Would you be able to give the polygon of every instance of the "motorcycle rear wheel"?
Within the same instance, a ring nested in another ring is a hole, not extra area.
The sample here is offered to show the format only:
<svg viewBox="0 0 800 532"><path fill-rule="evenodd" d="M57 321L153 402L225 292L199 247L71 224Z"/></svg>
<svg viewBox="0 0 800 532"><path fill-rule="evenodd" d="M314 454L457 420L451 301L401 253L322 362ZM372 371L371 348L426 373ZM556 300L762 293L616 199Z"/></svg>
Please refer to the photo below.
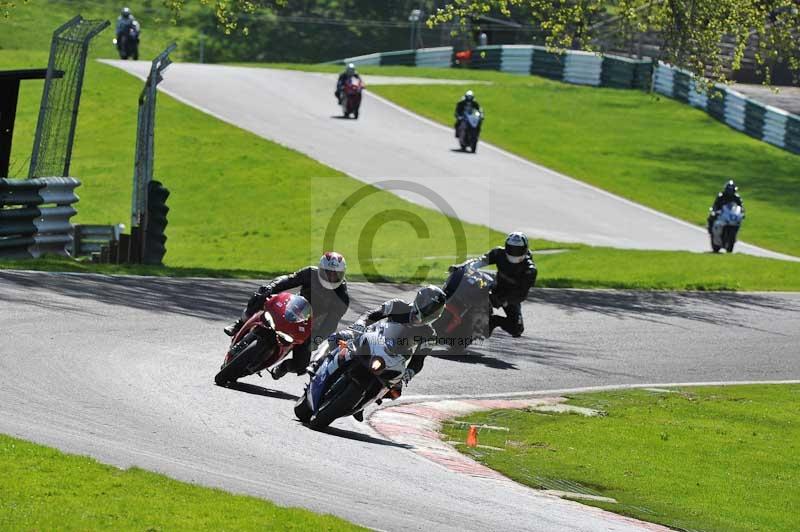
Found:
<svg viewBox="0 0 800 532"><path fill-rule="evenodd" d="M263 357L266 347L263 339L257 337L241 351L226 365L218 372L214 379L216 384L222 386L236 381L237 379L248 375L248 368L256 363L259 359Z"/></svg>
<svg viewBox="0 0 800 532"><path fill-rule="evenodd" d="M319 430L328 426L335 420L341 417L345 417L361 398L363 391L359 385L350 380L341 394L329 395L320 406L316 414L311 417L308 422L309 427L315 430Z"/></svg>

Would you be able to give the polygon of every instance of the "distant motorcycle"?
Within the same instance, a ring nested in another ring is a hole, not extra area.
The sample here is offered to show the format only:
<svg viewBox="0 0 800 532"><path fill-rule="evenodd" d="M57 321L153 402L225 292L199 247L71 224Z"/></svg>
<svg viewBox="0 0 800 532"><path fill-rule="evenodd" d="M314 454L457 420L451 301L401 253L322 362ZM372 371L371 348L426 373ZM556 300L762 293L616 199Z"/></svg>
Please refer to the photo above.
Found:
<svg viewBox="0 0 800 532"><path fill-rule="evenodd" d="M495 287L495 277L491 274L467 265L453 269L442 287L448 299L443 314L433 325L436 332L438 345L446 345L451 353L461 353L475 341L484 339L489 336L489 321L493 311L490 299L491 290Z"/></svg>
<svg viewBox="0 0 800 532"><path fill-rule="evenodd" d="M411 357L393 353L392 342L387 342L386 338L392 338L391 328L399 325L388 323L379 323L371 326L363 333L355 332L348 340L341 340L333 349L327 341L315 352L310 380L303 394L295 404L294 413L299 420L315 430L326 427L336 419L356 414L375 402L380 402L388 392L392 398L399 396L407 365Z"/></svg>
<svg viewBox="0 0 800 532"><path fill-rule="evenodd" d="M224 358L221 368L215 377L215 384L222 385L233 383L238 379L259 372L277 364L297 345L304 343L311 336L312 326L312 313L310 303L301 296L285 292L271 297L265 301L264 309L254 314L241 328L231 341L230 347Z"/></svg>
<svg viewBox="0 0 800 532"><path fill-rule="evenodd" d="M475 154L484 116L480 110L468 107L458 125L458 137L461 150L465 152L468 147Z"/></svg>
<svg viewBox="0 0 800 532"><path fill-rule="evenodd" d="M124 60L129 59L138 60L139 56L139 38L140 30L137 22L122 32L118 38L113 39L113 43L116 45L120 58Z"/></svg>
<svg viewBox="0 0 800 532"><path fill-rule="evenodd" d="M717 253L724 248L728 253L732 252L737 239L737 235L744 217L744 213L742 207L734 202L729 202L723 206L712 226L710 238L711 242L712 252Z"/></svg>
<svg viewBox="0 0 800 532"><path fill-rule="evenodd" d="M348 119L351 113L354 119L358 119L364 85L360 79L354 76L350 76L345 81L342 90L342 94L340 102L342 108L343 116Z"/></svg>

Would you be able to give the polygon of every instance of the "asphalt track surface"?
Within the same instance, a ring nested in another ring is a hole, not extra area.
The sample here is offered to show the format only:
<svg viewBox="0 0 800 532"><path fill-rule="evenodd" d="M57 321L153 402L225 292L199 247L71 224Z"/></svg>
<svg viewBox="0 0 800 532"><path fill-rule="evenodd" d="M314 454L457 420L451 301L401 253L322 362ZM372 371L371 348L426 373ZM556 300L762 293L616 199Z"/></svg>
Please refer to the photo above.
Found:
<svg viewBox="0 0 800 532"><path fill-rule="evenodd" d="M235 390L212 385L227 342L220 329L238 312L255 283L241 281L126 277L0 271L0 374L0 431L122 466L136 465L180 479L259 496L276 502L334 514L373 528L400 530L626 530L636 527L602 512L515 485L450 472L375 434L368 426L351 419L338 420L327 433L308 430L293 419L292 405L304 382L293 375L277 382L250 376ZM523 338L513 342L501 332L467 356L430 356L423 371L406 390L406 397L447 394L494 394L625 383L800 379L800 294L626 292L622 291L536 290L524 308L527 329ZM387 285L353 284L353 306L346 319L389 297L403 295L408 288Z"/></svg>
<svg viewBox="0 0 800 532"><path fill-rule="evenodd" d="M375 183L419 204L436 208L431 202L432 192L445 199L460 220L479 223L501 231L522 230L533 236L561 242L575 242L619 248L706 251L710 247L705 229L655 211L534 164L488 144L480 143L477 156L459 151L451 129L422 118L366 91L359 120L343 120L332 94L335 84L331 75L272 69L177 63L169 67L159 88L180 100L234 125L299 151L327 165L368 183ZM106 60L105 62L144 78L150 67L150 63ZM740 242L736 247L738 252L783 259L800 260ZM423 192L396 189L379 182L396 179L427 189ZM487 110L486 127L491 127L491 110ZM318 176L324 188L324 176Z"/></svg>

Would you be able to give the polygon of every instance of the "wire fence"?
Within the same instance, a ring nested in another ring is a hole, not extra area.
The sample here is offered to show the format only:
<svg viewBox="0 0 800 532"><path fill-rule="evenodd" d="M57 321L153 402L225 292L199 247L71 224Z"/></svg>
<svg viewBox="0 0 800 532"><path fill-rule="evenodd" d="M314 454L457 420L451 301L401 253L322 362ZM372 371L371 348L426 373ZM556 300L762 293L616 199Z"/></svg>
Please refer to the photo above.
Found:
<svg viewBox="0 0 800 532"><path fill-rule="evenodd" d="M42 98L29 171L29 178L39 177L68 176L78 111L89 44L91 39L110 24L108 20L88 20L78 15L55 30L51 43L48 71Z"/></svg>

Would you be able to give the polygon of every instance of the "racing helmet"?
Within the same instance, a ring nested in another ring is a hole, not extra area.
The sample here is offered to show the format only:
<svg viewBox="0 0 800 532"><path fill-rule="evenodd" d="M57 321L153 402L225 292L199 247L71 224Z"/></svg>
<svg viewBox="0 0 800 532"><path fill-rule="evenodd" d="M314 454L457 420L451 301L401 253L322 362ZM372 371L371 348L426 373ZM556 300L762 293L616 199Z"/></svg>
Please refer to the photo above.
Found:
<svg viewBox="0 0 800 532"><path fill-rule="evenodd" d="M515 264L522 262L525 258L529 248L527 236L521 232L512 232L507 237L505 243L505 252L509 262Z"/></svg>
<svg viewBox="0 0 800 532"><path fill-rule="evenodd" d="M464 97L465 101L472 102L474 99L474 94L472 90L470 89L465 92Z"/></svg>
<svg viewBox="0 0 800 532"><path fill-rule="evenodd" d="M726 183L723 191L725 196L731 196L735 194L738 190L738 188L735 183L734 180L730 179Z"/></svg>
<svg viewBox="0 0 800 532"><path fill-rule="evenodd" d="M345 281L346 266L346 262L343 256L336 252L326 252L321 256L317 272L319 280L323 287L332 290L336 289Z"/></svg>
<svg viewBox="0 0 800 532"><path fill-rule="evenodd" d="M354 75L356 70L353 62L347 64L345 72L348 76L350 76Z"/></svg>
<svg viewBox="0 0 800 532"><path fill-rule="evenodd" d="M446 296L443 290L433 285L429 285L418 290L413 303L413 307L410 314L410 323L414 325L430 324L441 316L443 312L446 300Z"/></svg>
<svg viewBox="0 0 800 532"><path fill-rule="evenodd" d="M306 322L310 320L312 316L312 306L303 296L291 294L286 303L284 313L284 318L291 323L297 323Z"/></svg>
<svg viewBox="0 0 800 532"><path fill-rule="evenodd" d="M129 8L127 7L123 7L121 11L121 15L123 18L127 18L131 16L131 12Z"/></svg>

